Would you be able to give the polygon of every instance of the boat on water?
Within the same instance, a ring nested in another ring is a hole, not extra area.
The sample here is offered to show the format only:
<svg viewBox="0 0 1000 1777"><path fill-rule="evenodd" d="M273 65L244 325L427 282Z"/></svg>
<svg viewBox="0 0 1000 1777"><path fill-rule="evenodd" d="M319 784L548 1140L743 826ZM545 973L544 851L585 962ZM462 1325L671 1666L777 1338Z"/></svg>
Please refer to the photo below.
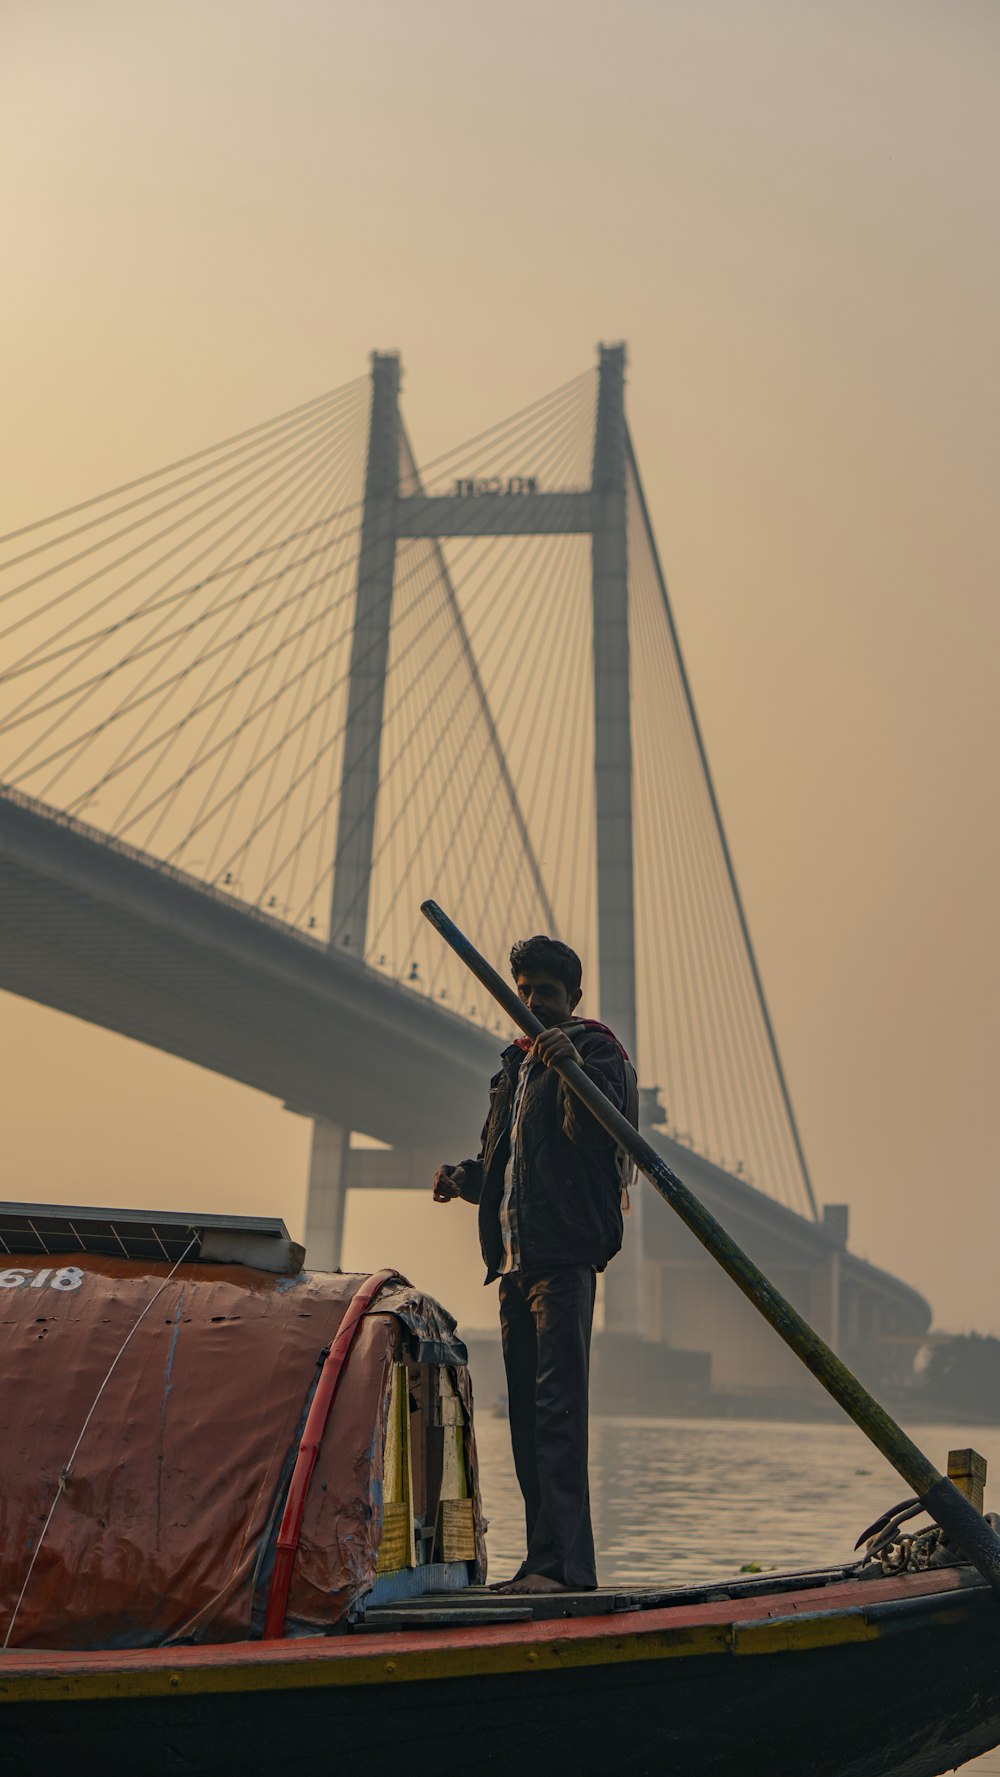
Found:
<svg viewBox="0 0 1000 1777"><path fill-rule="evenodd" d="M527 1777L567 1770L579 1777L706 1777L718 1773L814 1774L818 1777L934 1777L1000 1743L1000 1601L974 1568L960 1563L885 1576L876 1562L798 1574L741 1575L726 1583L522 1597L489 1592L467 1354L448 1311L392 1270L369 1276L311 1273L280 1221L0 1205L0 1756L2 1767L167 1773L279 1772L392 1759L414 1777L515 1768Z"/></svg>

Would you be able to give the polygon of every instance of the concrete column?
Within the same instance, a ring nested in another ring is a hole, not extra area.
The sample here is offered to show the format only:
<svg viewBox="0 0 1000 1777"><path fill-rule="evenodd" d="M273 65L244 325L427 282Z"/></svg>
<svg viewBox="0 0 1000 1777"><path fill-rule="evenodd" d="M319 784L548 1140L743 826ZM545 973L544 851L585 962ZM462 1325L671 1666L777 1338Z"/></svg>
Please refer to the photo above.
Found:
<svg viewBox="0 0 1000 1777"><path fill-rule="evenodd" d="M829 1293L828 1342L836 1354L841 1355L842 1341L841 1310L841 1255L847 1248L849 1225L849 1206L845 1204L824 1204L822 1210L822 1223L824 1230L836 1244L830 1252L828 1285Z"/></svg>
<svg viewBox="0 0 1000 1777"><path fill-rule="evenodd" d="M592 579L597 881L600 1017L612 1027L635 1062L636 1043L635 929L633 870L632 785L624 391L625 347L619 344L599 347L599 378L592 478ZM609 1269L605 1296L605 1325L608 1332L642 1337L644 1329L643 1294L643 1184L636 1182L623 1250Z"/></svg>
<svg viewBox="0 0 1000 1777"><path fill-rule="evenodd" d="M330 1121L315 1119L313 1129L307 1196L305 1233L306 1263L310 1269L324 1271L335 1270L340 1265L346 1205L350 1148L350 1131Z"/></svg>
<svg viewBox="0 0 1000 1777"><path fill-rule="evenodd" d="M398 403L400 368L398 355L373 353L370 423L332 893L329 945L362 958L365 949L393 593L400 450ZM340 1261L348 1176L349 1129L317 1119L314 1125L307 1200L306 1229L307 1264L317 1269L337 1268Z"/></svg>
<svg viewBox="0 0 1000 1777"><path fill-rule="evenodd" d="M839 1250L835 1250L830 1257L830 1324L829 1345L836 1355L840 1355L841 1348L840 1301L840 1260L841 1256Z"/></svg>
<svg viewBox="0 0 1000 1777"><path fill-rule="evenodd" d="M398 401L400 366L397 354L372 355L372 402L345 734L331 908L330 945L363 957L366 934L392 603L396 539L395 524L399 484L399 428Z"/></svg>

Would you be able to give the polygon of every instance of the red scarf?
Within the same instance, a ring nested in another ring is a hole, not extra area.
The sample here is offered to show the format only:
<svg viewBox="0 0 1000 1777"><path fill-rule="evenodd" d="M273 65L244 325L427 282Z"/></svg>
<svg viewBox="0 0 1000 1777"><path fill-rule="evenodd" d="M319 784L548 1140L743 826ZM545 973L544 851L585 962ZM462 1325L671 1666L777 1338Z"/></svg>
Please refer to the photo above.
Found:
<svg viewBox="0 0 1000 1777"><path fill-rule="evenodd" d="M596 1020L585 1018L573 1017L568 1024L583 1026L586 1030L599 1032L608 1038L615 1046L626 1062L630 1059L626 1051L611 1029L606 1025ZM515 1040L515 1045L527 1053L533 1046L535 1039L526 1035Z"/></svg>

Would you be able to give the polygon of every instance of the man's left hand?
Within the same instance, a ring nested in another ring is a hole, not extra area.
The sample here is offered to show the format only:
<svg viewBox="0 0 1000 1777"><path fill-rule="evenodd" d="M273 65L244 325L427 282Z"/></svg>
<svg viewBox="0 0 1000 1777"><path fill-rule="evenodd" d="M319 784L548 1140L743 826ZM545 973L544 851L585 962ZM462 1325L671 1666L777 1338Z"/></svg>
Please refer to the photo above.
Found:
<svg viewBox="0 0 1000 1777"><path fill-rule="evenodd" d="M562 1061L570 1061L581 1062L581 1057L566 1032L557 1026L542 1032L536 1039L532 1049L533 1055L551 1067Z"/></svg>

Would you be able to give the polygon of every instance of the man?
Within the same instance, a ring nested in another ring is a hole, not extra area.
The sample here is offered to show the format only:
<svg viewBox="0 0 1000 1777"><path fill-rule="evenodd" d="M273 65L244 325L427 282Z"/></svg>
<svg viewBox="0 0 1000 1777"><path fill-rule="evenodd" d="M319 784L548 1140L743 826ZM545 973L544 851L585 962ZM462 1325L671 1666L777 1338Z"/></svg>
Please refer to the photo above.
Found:
<svg viewBox="0 0 1000 1777"><path fill-rule="evenodd" d="M434 1178L434 1201L447 1203L458 1196L479 1206L479 1228L488 1284L500 1277L500 1315L514 1462L525 1505L528 1554L515 1576L498 1590L521 1593L593 1589L597 1583L588 1489L588 1364L597 1274L622 1246L622 1207L630 1171L625 1156L554 1071L556 1062L575 1059L630 1121L636 1122L638 1097L634 1070L614 1034L598 1022L573 1017L581 996L581 959L566 945L543 935L515 943L509 960L519 996L546 1028L534 1042L525 1037L505 1049L490 1088L490 1105L478 1158L440 1167Z"/></svg>

